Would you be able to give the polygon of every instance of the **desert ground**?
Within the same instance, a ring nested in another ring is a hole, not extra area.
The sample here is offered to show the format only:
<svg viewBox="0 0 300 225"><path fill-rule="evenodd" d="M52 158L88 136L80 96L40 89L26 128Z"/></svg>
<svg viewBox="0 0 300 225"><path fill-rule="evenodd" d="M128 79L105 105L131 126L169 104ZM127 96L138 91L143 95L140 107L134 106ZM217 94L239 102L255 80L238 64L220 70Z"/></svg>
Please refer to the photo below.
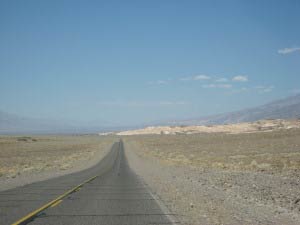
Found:
<svg viewBox="0 0 300 225"><path fill-rule="evenodd" d="M283 130L296 128L300 128L300 119L292 119L288 120L276 119L269 119L267 120L261 120L254 122L248 122L232 124L216 125L205 125L183 126L185 125L179 126L152 126L140 129L123 131L119 132L115 132L116 135L126 136L127 135L134 135L157 134L186 134L209 133L228 133L237 134L241 133L264 132L268 132L276 130ZM109 133L102 133L99 135L105 135L113 133L111 132Z"/></svg>
<svg viewBox="0 0 300 225"><path fill-rule="evenodd" d="M0 190L3 190L36 181L45 180L49 178L58 176L81 170L91 166L95 164L109 151L112 144L118 138L112 137L100 137L97 135L79 135L69 136L65 135L49 136L39 135L41 136L0 136Z"/></svg>
<svg viewBox="0 0 300 225"><path fill-rule="evenodd" d="M139 133L134 135L129 131L123 135L119 134L97 135L56 136L0 136L0 191L28 183L46 179L85 169L97 163L107 153L114 142L122 138L129 164L145 181L152 191L183 224L198 225L257 225L262 224L293 225L300 224L300 134L299 121L289 122L279 121L260 121L250 124L224 125L227 131L223 128L211 126L201 127L211 132L162 132L161 128L154 134Z"/></svg>
<svg viewBox="0 0 300 225"><path fill-rule="evenodd" d="M226 224L230 225L247 224L300 224L300 128L279 130L268 132L258 132L234 134L224 133L208 133L184 135L142 135L124 136L125 148L133 151L128 151L128 157L131 164L146 181L156 194L164 200L171 211L177 214L184 224L215 225Z"/></svg>

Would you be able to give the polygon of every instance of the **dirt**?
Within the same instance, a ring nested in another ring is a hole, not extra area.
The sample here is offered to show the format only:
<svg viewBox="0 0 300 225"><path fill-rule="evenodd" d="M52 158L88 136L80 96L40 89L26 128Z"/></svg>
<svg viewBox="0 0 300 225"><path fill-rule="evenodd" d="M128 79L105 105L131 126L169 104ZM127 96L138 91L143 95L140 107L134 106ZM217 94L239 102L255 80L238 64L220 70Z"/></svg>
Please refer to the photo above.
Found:
<svg viewBox="0 0 300 225"><path fill-rule="evenodd" d="M224 224L232 225L245 224L253 225L264 224L300 224L300 129L292 129L264 133L238 134L209 134L187 135L147 135L127 136L123 138L130 165L143 177L156 194L160 196L171 211L176 214L183 224L219 225Z"/></svg>
<svg viewBox="0 0 300 225"><path fill-rule="evenodd" d="M100 137L97 135L86 135L66 136L60 135L62 136L0 136L0 191L33 182L47 179L81 170L89 167L97 163L109 151L112 144L118 138L112 137Z"/></svg>
<svg viewBox="0 0 300 225"><path fill-rule="evenodd" d="M277 119L275 120L262 120L254 122L222 125L192 126L154 126L148 127L141 129L135 130L131 130L119 132L115 133L118 135L136 135L159 134L166 134L170 135L181 134L187 134L210 133L225 133L236 134L243 133L262 132L266 132L278 130L284 130L296 128L300 128L300 120L285 120ZM102 133L102 135L108 135L112 133Z"/></svg>
<svg viewBox="0 0 300 225"><path fill-rule="evenodd" d="M264 224L293 225L300 224L300 129L296 128L288 129L277 129L267 132L256 131L258 132L228 133L220 132L212 133L165 135L142 135L122 136L130 166L145 180L154 194L161 198L170 211L184 224L198 225L258 225ZM0 189L2 190L77 171L87 168L98 162L109 150L114 141L121 137L113 136L84 135L82 136L33 136L24 137L0 136Z"/></svg>

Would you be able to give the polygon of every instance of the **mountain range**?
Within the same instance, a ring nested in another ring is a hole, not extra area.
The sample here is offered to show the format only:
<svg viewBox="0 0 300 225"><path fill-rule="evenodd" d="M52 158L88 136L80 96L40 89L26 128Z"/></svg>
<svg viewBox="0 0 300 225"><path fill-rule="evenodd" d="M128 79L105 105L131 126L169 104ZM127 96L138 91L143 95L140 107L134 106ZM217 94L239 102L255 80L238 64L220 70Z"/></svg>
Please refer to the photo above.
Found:
<svg viewBox="0 0 300 225"><path fill-rule="evenodd" d="M267 104L256 107L245 109L238 111L209 116L179 121L174 122L174 124L187 125L209 125L228 124L246 122L251 122L264 119L285 119L300 118L300 94L271 102Z"/></svg>
<svg viewBox="0 0 300 225"><path fill-rule="evenodd" d="M159 124L160 125L201 125L228 124L244 122L251 122L264 119L283 119L300 118L300 94L298 95L275 101L269 103L264 105L233 112L185 120L181 120ZM103 126L98 125L96 126L90 125L78 126L53 120L47 120L23 117L16 115L0 111L0 134L9 134L40 133L96 133L102 131L108 131L129 129L132 127L118 127L111 124L103 124ZM159 125L157 124L147 124L150 125Z"/></svg>

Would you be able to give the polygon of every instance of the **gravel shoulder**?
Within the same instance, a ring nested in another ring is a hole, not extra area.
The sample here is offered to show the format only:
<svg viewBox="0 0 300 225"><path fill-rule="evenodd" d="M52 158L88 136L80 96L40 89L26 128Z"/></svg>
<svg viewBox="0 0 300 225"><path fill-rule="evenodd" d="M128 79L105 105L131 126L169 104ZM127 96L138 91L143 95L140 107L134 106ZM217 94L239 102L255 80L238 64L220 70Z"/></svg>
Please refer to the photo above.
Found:
<svg viewBox="0 0 300 225"><path fill-rule="evenodd" d="M62 135L60 136L30 136L26 137L14 136L0 136L0 191L5 190L39 181L41 181L90 168L102 159L107 154L117 137L100 137L97 135L84 135L68 136Z"/></svg>
<svg viewBox="0 0 300 225"><path fill-rule="evenodd" d="M169 136L165 135L147 136L132 136L123 138L126 152L130 165L138 174L144 178L156 195L160 196L171 211L177 214L183 224L217 225L222 224L234 225L243 224L255 225L262 224L280 224L293 225L300 224L300 177L298 159L300 135L298 130L292 131L280 131L283 133L264 134L261 138L255 134L245 134L238 136L223 136L222 142L224 146L219 153L218 142L221 136ZM212 146L211 150L214 157L208 157L203 153L204 163L192 159L201 158L201 149L209 150L208 145ZM234 162L225 159L242 153L248 157L234 157ZM268 151L268 157L255 159L257 154L264 154ZM248 135L252 135L256 141L251 144ZM284 161L279 160L281 154L285 154ZM269 165L265 167L259 165L264 163ZM239 145L239 152L234 148ZM221 167L219 163L227 164ZM234 164L241 165L234 168ZM257 149L252 152L248 149ZM194 150L197 145L199 150ZM193 157L187 158L192 153ZM256 159L256 164L251 162Z"/></svg>

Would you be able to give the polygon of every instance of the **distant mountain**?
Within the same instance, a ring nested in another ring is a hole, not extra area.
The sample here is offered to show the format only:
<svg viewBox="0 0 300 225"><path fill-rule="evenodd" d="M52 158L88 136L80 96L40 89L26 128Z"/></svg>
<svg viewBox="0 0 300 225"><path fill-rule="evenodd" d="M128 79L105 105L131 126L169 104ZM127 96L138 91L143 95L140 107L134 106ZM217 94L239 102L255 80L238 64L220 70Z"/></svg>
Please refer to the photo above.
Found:
<svg viewBox="0 0 300 225"><path fill-rule="evenodd" d="M67 132L71 127L65 124L60 123L56 121L48 120L36 119L24 117L19 116L0 111L0 134L12 134L33 133L40 133Z"/></svg>
<svg viewBox="0 0 300 225"><path fill-rule="evenodd" d="M244 122L251 122L264 119L283 119L300 118L300 95L290 97L276 101L257 107L246 109L239 111L204 117L172 122L151 123L146 125L122 127L111 124L106 122L94 121L93 122L81 125L73 125L76 123L67 123L51 120L35 119L23 117L3 112L0 111L0 134L21 134L30 133L34 134L57 133L95 133L109 131L135 129L146 126L157 125L201 125L224 124L228 124Z"/></svg>
<svg viewBox="0 0 300 225"><path fill-rule="evenodd" d="M95 133L116 130L122 130L115 125L107 122L101 121L94 121L83 123L79 123L75 121L62 121L46 119L40 119L25 117L20 116L0 111L0 134L72 134Z"/></svg>
<svg viewBox="0 0 300 225"><path fill-rule="evenodd" d="M272 102L261 106L228 113L210 116L194 119L181 121L179 122L175 122L172 124L189 125L195 125L195 124L199 125L220 124L228 124L244 122L251 122L264 119L283 119L300 118L300 95L294 96Z"/></svg>

